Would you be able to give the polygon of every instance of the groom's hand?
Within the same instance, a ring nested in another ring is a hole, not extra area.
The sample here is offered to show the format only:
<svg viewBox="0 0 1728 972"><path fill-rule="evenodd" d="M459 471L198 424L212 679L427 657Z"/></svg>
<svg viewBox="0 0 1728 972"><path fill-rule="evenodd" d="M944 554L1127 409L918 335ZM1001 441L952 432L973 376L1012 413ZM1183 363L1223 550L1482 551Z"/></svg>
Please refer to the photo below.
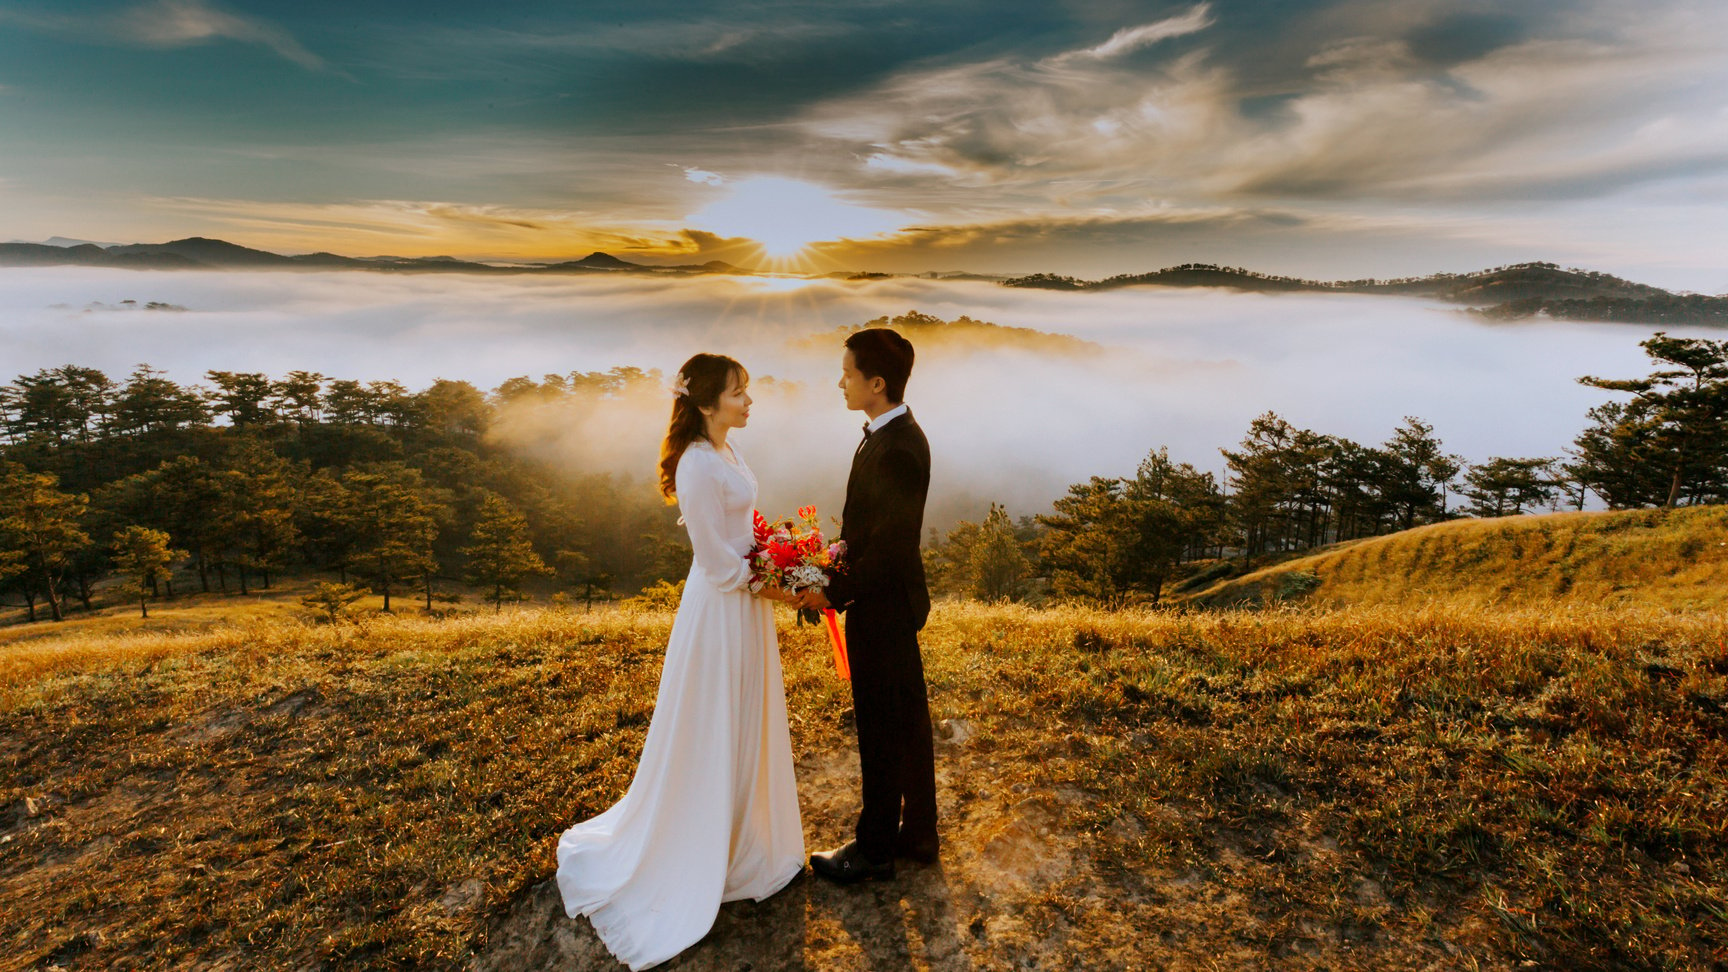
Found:
<svg viewBox="0 0 1728 972"><path fill-rule="evenodd" d="M802 594L799 604L801 608L820 611L832 607L824 591L818 588L807 591Z"/></svg>

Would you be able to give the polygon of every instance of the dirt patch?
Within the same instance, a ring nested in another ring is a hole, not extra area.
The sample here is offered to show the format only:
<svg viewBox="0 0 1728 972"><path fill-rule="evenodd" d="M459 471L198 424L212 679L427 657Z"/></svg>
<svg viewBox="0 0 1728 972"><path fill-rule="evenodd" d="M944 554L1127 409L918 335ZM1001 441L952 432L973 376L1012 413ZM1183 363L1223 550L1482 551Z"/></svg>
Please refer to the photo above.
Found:
<svg viewBox="0 0 1728 972"><path fill-rule="evenodd" d="M1394 908L1378 882L1356 873L1344 887L1349 912L1329 918L1287 915L1264 893L1279 865L1255 858L1255 839L1221 831L1209 844L1207 866L1121 871L1106 842L1091 841L1080 821L1094 809L1090 795L1070 787L1037 788L1006 778L990 754L939 740L939 794L944 842L939 865L902 865L894 882L842 888L806 873L768 901L726 903L707 937L664 966L669 969L770 972L893 969L969 972L988 969L1419 968L1449 961L1440 941L1419 948L1427 960L1412 963L1372 949L1377 930L1357 919L1358 910L1390 916ZM619 968L584 918L567 919L553 881L527 888L489 935L470 966L473 971ZM839 744L833 749L807 752L796 762L808 849L823 849L846 839L856 807L856 752ZM1144 840L1150 829L1136 815L1117 814L1104 830L1126 840ZM1337 843L1323 834L1302 838L1308 856L1338 862ZM1161 807L1153 828L1172 825L1181 811ZM996 796L968 785L990 781L1006 784Z"/></svg>

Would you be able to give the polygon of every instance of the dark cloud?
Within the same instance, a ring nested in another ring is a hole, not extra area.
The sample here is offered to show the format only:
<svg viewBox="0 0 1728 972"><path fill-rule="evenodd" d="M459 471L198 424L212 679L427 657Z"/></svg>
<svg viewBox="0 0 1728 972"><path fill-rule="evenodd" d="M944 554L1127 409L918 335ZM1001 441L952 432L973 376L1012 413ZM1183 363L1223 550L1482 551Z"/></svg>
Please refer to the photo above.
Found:
<svg viewBox="0 0 1728 972"><path fill-rule="evenodd" d="M1529 35L1529 29L1520 17L1502 13L1460 13L1443 16L1416 28L1405 35L1411 53L1425 62L1440 66L1450 66L1478 59L1492 52L1525 40Z"/></svg>
<svg viewBox="0 0 1728 972"><path fill-rule="evenodd" d="M324 70L325 60L305 47L289 30L267 19L243 15L208 0L145 0L126 4L101 4L72 16L54 8L22 5L8 11L0 9L0 23L9 23L80 42L148 48L176 48L222 41L260 45L286 60L310 70Z"/></svg>

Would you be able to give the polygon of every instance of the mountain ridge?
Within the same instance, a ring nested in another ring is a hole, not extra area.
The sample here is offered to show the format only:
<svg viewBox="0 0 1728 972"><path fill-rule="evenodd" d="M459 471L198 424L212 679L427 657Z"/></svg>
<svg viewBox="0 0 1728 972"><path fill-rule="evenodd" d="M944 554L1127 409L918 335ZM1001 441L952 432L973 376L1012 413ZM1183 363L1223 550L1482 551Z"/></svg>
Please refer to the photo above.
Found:
<svg viewBox="0 0 1728 972"><path fill-rule="evenodd" d="M289 256L207 237L190 237L157 244L118 244L105 246L89 243L70 245L16 241L0 244L0 267L97 266L140 269L337 269L486 273L535 273L602 272L695 275L704 274L749 274L758 272L715 259L706 263L669 266L635 263L598 250L578 260L529 265L501 266L445 256L409 257L392 256L352 257L324 251Z"/></svg>
<svg viewBox="0 0 1728 972"><path fill-rule="evenodd" d="M1728 326L1728 295L1679 294L1596 271L1560 267L1549 262L1525 262L1466 273L1438 273L1420 277L1323 281L1260 273L1242 268L1189 263L1140 274L1124 274L1093 281L1047 273L1031 274L1002 281L1006 287L1068 291L1099 291L1141 286L1184 288L1217 288L1256 293L1349 293L1428 298L1464 305L1470 312L1490 321L1510 321L1544 318L1561 320L1682 325Z"/></svg>
<svg viewBox="0 0 1728 972"><path fill-rule="evenodd" d="M1133 287L1208 288L1260 293L1348 293L1425 298L1457 304L1483 319L1498 322L1541 319L1662 325L1728 326L1728 297L1673 292L1611 275L1543 262L1525 262L1464 273L1443 272L1417 277L1320 281L1205 263L1182 264L1143 273L1116 275L1093 281L1049 272L1012 276L958 272L910 274L837 271L819 275L838 280L858 281L907 276L998 283L1003 287L1065 291L1100 291ZM636 263L599 250L578 259L527 264L497 265L444 256L412 257L389 256L351 257L324 251L289 256L207 237L190 237L158 244L102 245L55 236L49 243L0 242L0 267L91 266L136 269L343 269L397 272L456 272L490 274L636 274L669 276L754 275L763 271L716 260L698 264L660 265Z"/></svg>

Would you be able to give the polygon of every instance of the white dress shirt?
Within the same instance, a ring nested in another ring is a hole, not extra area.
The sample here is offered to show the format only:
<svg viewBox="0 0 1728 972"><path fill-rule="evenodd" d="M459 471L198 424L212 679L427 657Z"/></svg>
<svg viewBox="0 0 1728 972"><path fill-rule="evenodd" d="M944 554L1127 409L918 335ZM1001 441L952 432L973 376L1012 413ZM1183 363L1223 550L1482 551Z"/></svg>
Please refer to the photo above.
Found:
<svg viewBox="0 0 1728 972"><path fill-rule="evenodd" d="M904 402L871 420L866 427L867 431L873 434L895 418L907 412L908 408Z"/></svg>

